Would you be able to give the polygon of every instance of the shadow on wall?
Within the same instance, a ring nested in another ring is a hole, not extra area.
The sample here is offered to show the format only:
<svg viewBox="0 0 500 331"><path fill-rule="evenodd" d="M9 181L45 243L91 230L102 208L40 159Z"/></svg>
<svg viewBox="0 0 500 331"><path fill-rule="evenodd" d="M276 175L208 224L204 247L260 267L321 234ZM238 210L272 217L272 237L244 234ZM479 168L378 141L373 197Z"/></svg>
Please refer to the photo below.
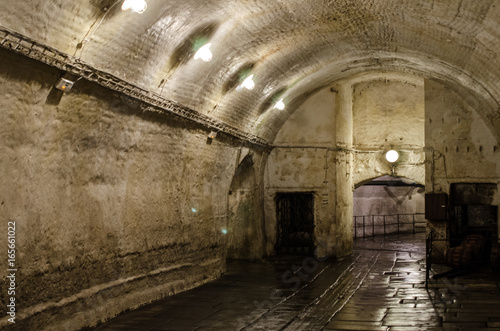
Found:
<svg viewBox="0 0 500 331"><path fill-rule="evenodd" d="M253 157L253 153L248 153L237 166L230 188L228 202L229 213L228 214L228 236L227 257L231 259L246 258L253 258L252 249L253 238L258 230L255 220L254 195L254 189L256 181Z"/></svg>
<svg viewBox="0 0 500 331"><path fill-rule="evenodd" d="M407 179L403 178L387 176L383 176L358 187L354 192L353 197L353 216L354 238L403 232L421 231L425 229L425 188L421 185Z"/></svg>

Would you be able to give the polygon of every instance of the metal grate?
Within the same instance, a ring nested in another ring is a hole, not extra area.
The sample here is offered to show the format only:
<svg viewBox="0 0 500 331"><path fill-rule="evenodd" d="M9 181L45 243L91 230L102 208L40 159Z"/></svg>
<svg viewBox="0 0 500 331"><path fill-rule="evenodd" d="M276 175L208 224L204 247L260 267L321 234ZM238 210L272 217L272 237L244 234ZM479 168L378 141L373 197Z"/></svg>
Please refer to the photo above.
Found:
<svg viewBox="0 0 500 331"><path fill-rule="evenodd" d="M312 255L314 252L314 195L311 193L278 193L276 196L277 220L278 224L276 245L275 249L277 254L293 255L298 254Z"/></svg>
<svg viewBox="0 0 500 331"><path fill-rule="evenodd" d="M376 215L367 215L353 216L353 230L354 239L360 238L371 237L378 235L384 235L398 233L396 234L412 232L414 233L419 232L425 232L427 222L426 221L424 213L416 213L412 214L398 214Z"/></svg>

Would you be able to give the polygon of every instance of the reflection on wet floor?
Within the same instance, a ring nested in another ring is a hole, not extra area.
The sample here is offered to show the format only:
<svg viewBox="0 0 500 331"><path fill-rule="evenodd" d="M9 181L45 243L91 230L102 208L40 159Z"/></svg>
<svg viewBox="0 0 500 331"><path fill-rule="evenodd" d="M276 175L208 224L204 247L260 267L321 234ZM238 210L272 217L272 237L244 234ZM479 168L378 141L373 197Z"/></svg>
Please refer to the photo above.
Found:
<svg viewBox="0 0 500 331"><path fill-rule="evenodd" d="M220 279L200 287L121 315L100 326L97 330L294 330L463 330L500 329L500 274L493 274L487 267L455 278L442 278L430 281L429 288L425 289L425 239L423 234L382 237L357 240L353 256L336 262L317 260L313 258L302 258L256 263L238 261L228 262L228 273Z"/></svg>

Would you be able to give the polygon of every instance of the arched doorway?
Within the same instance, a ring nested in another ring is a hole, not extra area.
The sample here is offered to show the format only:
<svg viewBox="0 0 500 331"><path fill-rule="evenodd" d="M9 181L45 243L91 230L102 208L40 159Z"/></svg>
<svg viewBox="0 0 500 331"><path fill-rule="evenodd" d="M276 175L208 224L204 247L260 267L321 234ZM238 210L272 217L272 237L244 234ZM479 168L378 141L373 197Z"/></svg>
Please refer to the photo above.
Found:
<svg viewBox="0 0 500 331"><path fill-rule="evenodd" d="M353 239L393 234L424 232L426 227L425 214L425 190L424 186L408 178L385 175L360 184L354 191L353 196Z"/></svg>

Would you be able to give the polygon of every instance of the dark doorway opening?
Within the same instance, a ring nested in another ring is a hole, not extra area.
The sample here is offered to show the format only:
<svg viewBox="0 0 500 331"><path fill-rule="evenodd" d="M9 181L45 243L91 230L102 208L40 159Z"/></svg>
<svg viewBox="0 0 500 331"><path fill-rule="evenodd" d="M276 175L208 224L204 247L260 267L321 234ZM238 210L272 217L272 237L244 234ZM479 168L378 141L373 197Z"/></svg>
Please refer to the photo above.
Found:
<svg viewBox="0 0 500 331"><path fill-rule="evenodd" d="M276 197L277 219L277 237L275 249L277 254L282 255L313 255L314 251L314 197L313 193L277 193Z"/></svg>

